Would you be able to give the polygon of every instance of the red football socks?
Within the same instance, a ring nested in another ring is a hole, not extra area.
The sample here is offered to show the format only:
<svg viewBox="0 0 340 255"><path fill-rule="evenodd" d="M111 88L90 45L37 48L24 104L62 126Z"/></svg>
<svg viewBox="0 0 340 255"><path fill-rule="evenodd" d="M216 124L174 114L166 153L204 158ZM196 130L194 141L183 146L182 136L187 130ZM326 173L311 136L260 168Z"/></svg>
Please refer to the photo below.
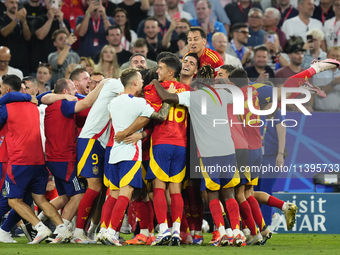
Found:
<svg viewBox="0 0 340 255"><path fill-rule="evenodd" d="M155 188L153 189L154 195L154 209L156 216L158 224L165 223L167 222L167 203L165 195L165 189Z"/></svg>
<svg viewBox="0 0 340 255"><path fill-rule="evenodd" d="M177 222L181 223L184 209L184 204L183 200L182 195L181 193L177 193L173 194L170 194L171 200L171 213L172 223Z"/></svg>
<svg viewBox="0 0 340 255"><path fill-rule="evenodd" d="M112 212L111 217L110 227L115 230L117 231L118 227L123 220L123 219L125 212L126 209L129 203L129 199L125 196L121 196L123 195L119 196L114 207Z"/></svg>
<svg viewBox="0 0 340 255"><path fill-rule="evenodd" d="M255 235L257 234L257 230L255 224L254 218L253 217L251 208L247 200L238 205L240 206L240 213L243 220L245 224L243 227L244 229L246 224L247 227L251 233L251 235Z"/></svg>
<svg viewBox="0 0 340 255"><path fill-rule="evenodd" d="M226 208L229 216L230 226L231 224L231 229L239 229L239 216L240 218L239 208L238 204L236 200L232 198L229 198L226 202Z"/></svg>
<svg viewBox="0 0 340 255"><path fill-rule="evenodd" d="M136 213L137 211L136 217L137 217L139 221L140 229L148 229L149 221L149 211L145 203L140 199L133 201L135 209Z"/></svg>
<svg viewBox="0 0 340 255"><path fill-rule="evenodd" d="M107 228L109 225L112 212L114 206L117 200L116 198L109 196L108 197L104 204L102 209L101 222L101 227Z"/></svg>
<svg viewBox="0 0 340 255"><path fill-rule="evenodd" d="M214 221L216 227L219 228L220 226L224 226L224 221L222 213L222 211L219 200L217 199L213 199L215 200L210 201L209 205L212 217Z"/></svg>
<svg viewBox="0 0 340 255"><path fill-rule="evenodd" d="M154 229L154 212L152 204L153 203L149 200L150 201L144 202L146 205L148 209L149 219L148 227L149 231L149 233L153 233Z"/></svg>
<svg viewBox="0 0 340 255"><path fill-rule="evenodd" d="M76 225L76 228L83 229L84 229L86 221L91 210L94 200L98 197L99 193L99 192L93 190L88 188L85 193L79 205L78 210Z"/></svg>
<svg viewBox="0 0 340 255"><path fill-rule="evenodd" d="M271 196L270 196L267 202L267 205L273 207L275 207L282 210L283 204L284 206L284 201L281 200L276 198L277 197Z"/></svg>
<svg viewBox="0 0 340 255"><path fill-rule="evenodd" d="M247 200L251 208L252 213L255 221L261 232L265 224L264 219L261 212L259 205L256 199L252 196L250 196Z"/></svg>

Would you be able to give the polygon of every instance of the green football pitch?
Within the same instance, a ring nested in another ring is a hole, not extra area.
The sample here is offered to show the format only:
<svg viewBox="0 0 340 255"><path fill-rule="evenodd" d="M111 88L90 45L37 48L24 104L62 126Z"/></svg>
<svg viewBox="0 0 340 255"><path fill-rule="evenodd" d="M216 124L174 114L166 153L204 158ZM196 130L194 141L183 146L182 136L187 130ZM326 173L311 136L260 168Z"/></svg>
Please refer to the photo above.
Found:
<svg viewBox="0 0 340 255"><path fill-rule="evenodd" d="M274 234L272 238L268 241L266 245L260 246L232 247L212 247L208 245L211 238L211 234L204 234L205 242L203 246L193 246L183 245L179 247L175 247L163 246L159 247L139 246L126 246L120 247L101 245L60 244L56 245L42 243L38 245L27 245L27 240L25 237L17 238L18 244L6 244L0 243L0 255L6 255L11 254L16 255L37 254L52 255L62 255L66 254L75 255L80 255L89 254L94 255L98 254L102 255L109 254L122 254L126 255L131 254L137 255L142 254L176 255L180 254L193 255L226 254L230 255L239 254L258 254L262 255L271 254L295 255L300 254L340 254L340 235L322 234ZM132 235L123 235L126 240Z"/></svg>

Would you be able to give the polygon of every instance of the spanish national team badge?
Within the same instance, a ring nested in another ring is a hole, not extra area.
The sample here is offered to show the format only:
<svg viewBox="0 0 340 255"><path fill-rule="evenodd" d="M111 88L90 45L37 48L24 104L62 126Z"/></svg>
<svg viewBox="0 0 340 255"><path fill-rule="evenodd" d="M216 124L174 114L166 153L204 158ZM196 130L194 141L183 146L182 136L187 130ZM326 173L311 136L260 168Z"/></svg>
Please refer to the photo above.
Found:
<svg viewBox="0 0 340 255"><path fill-rule="evenodd" d="M5 199L6 198L8 193L7 192L5 188L2 190L2 195Z"/></svg>
<svg viewBox="0 0 340 255"><path fill-rule="evenodd" d="M99 173L99 170L97 166L93 166L92 171L93 169L93 174L96 175Z"/></svg>
<svg viewBox="0 0 340 255"><path fill-rule="evenodd" d="M94 48L95 47L99 45L99 42L97 38L94 38L93 43Z"/></svg>

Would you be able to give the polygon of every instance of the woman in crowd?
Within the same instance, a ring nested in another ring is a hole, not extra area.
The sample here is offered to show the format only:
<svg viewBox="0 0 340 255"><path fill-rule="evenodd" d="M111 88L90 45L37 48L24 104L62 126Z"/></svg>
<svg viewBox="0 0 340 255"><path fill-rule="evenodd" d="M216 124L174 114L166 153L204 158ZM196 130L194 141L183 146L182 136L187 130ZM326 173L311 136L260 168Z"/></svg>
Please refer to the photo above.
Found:
<svg viewBox="0 0 340 255"><path fill-rule="evenodd" d="M104 46L100 54L99 62L98 63L95 67L95 71L101 72L104 73L106 78L119 78L120 74L120 69L118 65L116 52L115 52L114 48L110 45L105 45L107 46Z"/></svg>
<svg viewBox="0 0 340 255"><path fill-rule="evenodd" d="M37 70L37 75L38 87L39 91L38 94L44 93L45 92L51 90L51 87L49 83L48 83L51 78L52 73L52 69L50 65L47 63L42 63L40 62L38 67Z"/></svg>
<svg viewBox="0 0 340 255"><path fill-rule="evenodd" d="M125 9L121 8L116 8L114 12L113 16L117 25L121 28L123 35L121 42L121 45L125 50L130 51L134 42L137 38L137 34L132 30L130 30L130 23L127 17L127 13Z"/></svg>

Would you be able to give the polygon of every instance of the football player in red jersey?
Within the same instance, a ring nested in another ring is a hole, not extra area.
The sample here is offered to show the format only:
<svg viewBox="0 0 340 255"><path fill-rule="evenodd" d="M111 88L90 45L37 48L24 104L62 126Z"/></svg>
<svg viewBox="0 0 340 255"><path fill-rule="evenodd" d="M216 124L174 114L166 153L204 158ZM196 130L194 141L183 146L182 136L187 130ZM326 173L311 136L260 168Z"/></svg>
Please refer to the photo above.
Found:
<svg viewBox="0 0 340 255"><path fill-rule="evenodd" d="M187 33L188 43L190 50L189 52L196 53L199 58L200 62L200 68L206 65L210 65L214 68L215 72L215 77L217 74L217 72L219 68L220 67L225 63L220 55L220 54L215 51L205 47L207 38L207 35L205 31L200 27L191 27ZM186 55L185 55L183 59L185 59Z"/></svg>
<svg viewBox="0 0 340 255"><path fill-rule="evenodd" d="M183 201L181 193L181 184L184 178L186 170L186 144L187 138L186 134L187 116L187 108L176 105L171 105L168 118L163 122L156 122L151 138L150 158L149 167L147 172L146 179L153 180L154 202L154 208L160 228L160 232L156 240L152 245L168 243L171 239L172 245L179 245L180 241L180 226L183 213ZM179 83L176 80L181 70L181 64L178 59L171 57L166 57L159 60L158 79L164 88L168 89L170 86L174 86L178 93L189 90L189 86ZM161 107L162 101L159 97L155 89L153 84L145 87L144 92L146 100L153 106L156 111ZM165 194L166 183L169 183L169 187L171 199L171 207L173 226L173 234L168 230L167 215L167 204Z"/></svg>

